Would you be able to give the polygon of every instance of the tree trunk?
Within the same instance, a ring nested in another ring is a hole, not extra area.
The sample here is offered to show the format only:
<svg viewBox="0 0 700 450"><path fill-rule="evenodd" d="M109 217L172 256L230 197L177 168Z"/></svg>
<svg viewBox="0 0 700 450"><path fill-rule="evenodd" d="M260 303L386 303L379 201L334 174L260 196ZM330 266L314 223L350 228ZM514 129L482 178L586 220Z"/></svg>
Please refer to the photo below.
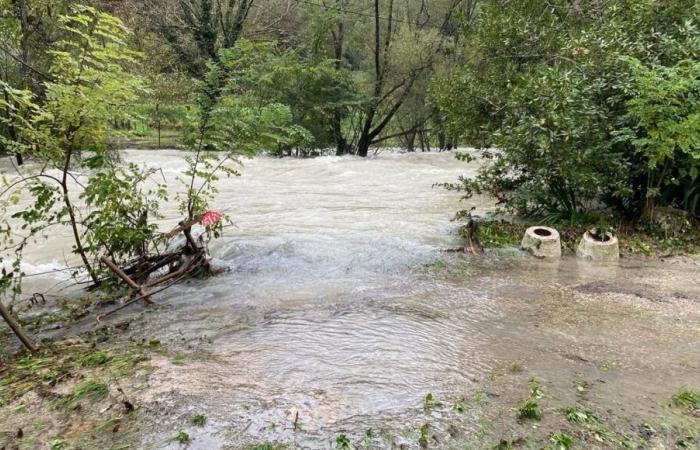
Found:
<svg viewBox="0 0 700 450"><path fill-rule="evenodd" d="M21 60L25 63L20 65L22 84L21 88L28 89L28 84L30 79L29 72L32 61L30 61L30 44L29 40L31 35L31 31L29 28L29 14L26 0L15 0L15 2L20 22L20 42Z"/></svg>
<svg viewBox="0 0 700 450"><path fill-rule="evenodd" d="M381 62L381 44L380 27L379 0L374 0L374 36L375 40L374 59L375 78L374 83L374 97L378 100L383 88L383 76ZM377 110L377 106L374 102L367 112L367 114L357 146L357 156L366 157L373 139L372 130L372 124ZM390 35L388 33L386 47L388 50ZM391 28L391 15L389 18L389 31Z"/></svg>
<svg viewBox="0 0 700 450"><path fill-rule="evenodd" d="M430 145L429 136L426 131L427 130L422 129L418 131L418 133L419 139L422 153L423 152L430 152L431 150Z"/></svg>
<svg viewBox="0 0 700 450"><path fill-rule="evenodd" d="M13 142L17 142L17 135L15 127L11 119L10 101L8 93L6 89L3 89L4 97L6 105L6 110L7 128L10 138ZM17 161L18 167L24 164L23 156L20 152L16 152L15 155Z"/></svg>
<svg viewBox="0 0 700 450"><path fill-rule="evenodd" d="M337 32L332 33L334 44L334 56L335 60L334 65L336 70L340 71L342 67L342 62L344 43L344 35L343 0L337 0L336 3L340 10L340 18L337 24ZM342 132L342 119L339 113L335 113L333 119L332 127L336 145L336 156L341 156L349 152L349 150L347 141Z"/></svg>
<svg viewBox="0 0 700 450"><path fill-rule="evenodd" d="M441 131L438 131L438 145L440 150L442 151L447 149L447 141L445 132L443 130L439 130Z"/></svg>
<svg viewBox="0 0 700 450"><path fill-rule="evenodd" d="M336 156L341 156L349 153L349 148L346 138L343 136L341 119L340 115L336 114L333 119L333 123L332 125L333 129L333 133L336 144Z"/></svg>
<svg viewBox="0 0 700 450"><path fill-rule="evenodd" d="M160 103L156 103L155 109L156 113L157 127L158 149L161 149L161 126L160 107Z"/></svg>
<svg viewBox="0 0 700 450"><path fill-rule="evenodd" d="M3 303L0 300L0 315L5 321L12 330L17 337L25 347L31 352L36 352L38 349L37 345L29 338L20 326L5 307Z"/></svg>
<svg viewBox="0 0 700 450"><path fill-rule="evenodd" d="M90 276L94 284L98 284L99 280L88 259L79 233L77 219L70 199L68 185L68 173L70 166L72 150L68 149L63 169L63 175L61 181L61 185L64 202L69 218L77 253L80 255L84 265Z"/></svg>
<svg viewBox="0 0 700 450"><path fill-rule="evenodd" d="M415 150L415 145L416 133L415 129L406 134L405 141L406 150L410 152L414 152Z"/></svg>
<svg viewBox="0 0 700 450"><path fill-rule="evenodd" d="M357 147L357 153L356 151L357 156L366 157L368 154L369 148L371 144L371 138L368 133L363 132L358 142Z"/></svg>

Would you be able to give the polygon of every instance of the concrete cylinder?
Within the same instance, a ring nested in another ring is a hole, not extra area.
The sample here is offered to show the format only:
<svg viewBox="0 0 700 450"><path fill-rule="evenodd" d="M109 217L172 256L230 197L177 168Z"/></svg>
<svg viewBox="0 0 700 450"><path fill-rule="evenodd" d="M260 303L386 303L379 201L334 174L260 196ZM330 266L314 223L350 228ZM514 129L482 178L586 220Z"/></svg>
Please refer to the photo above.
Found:
<svg viewBox="0 0 700 450"><path fill-rule="evenodd" d="M591 231L587 231L583 236L577 248L577 256L584 259L601 262L617 262L619 259L619 243L617 238L610 233L606 233L604 241L597 239L592 235Z"/></svg>
<svg viewBox="0 0 700 450"><path fill-rule="evenodd" d="M541 226L535 226L527 229L521 243L521 248L529 252L534 256L540 258L557 258L561 257L561 243L559 233L553 228Z"/></svg>

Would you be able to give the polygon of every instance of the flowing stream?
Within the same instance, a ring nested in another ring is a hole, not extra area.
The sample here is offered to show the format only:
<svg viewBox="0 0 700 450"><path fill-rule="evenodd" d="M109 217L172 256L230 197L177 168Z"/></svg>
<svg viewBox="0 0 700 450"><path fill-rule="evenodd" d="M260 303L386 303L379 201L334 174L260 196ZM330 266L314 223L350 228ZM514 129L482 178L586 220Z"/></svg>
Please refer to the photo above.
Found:
<svg viewBox="0 0 700 450"><path fill-rule="evenodd" d="M324 157L307 160L259 158L243 161L242 176L222 182L215 209L228 213L236 224L210 245L215 262L228 271L210 280L185 282L158 295L158 308L128 310L113 321L132 320L131 337L158 340L170 348L182 348L182 359L157 358L155 371L137 398L150 414L140 445L146 448L177 448L170 438L183 428L194 438L189 448L239 448L263 442L279 442L295 448L333 448L341 433L362 448L420 448L421 427L429 426L431 448L464 448L465 443L492 445L501 437L516 438L521 432L511 409L527 397L529 377L538 376L555 409L580 400L573 383L585 379L592 406L608 412L608 419L636 424L655 416L659 404L683 386L697 384L700 364L700 289L694 279L698 264L625 261L618 267L596 267L568 258L554 264L536 261L513 249L477 259L440 251L460 244L451 218L457 209L472 207L482 213L493 207L490 199L478 197L460 203L459 194L432 186L476 171L478 166L457 161L452 153L382 153L372 158ZM161 168L167 180L180 175L185 167L181 153L174 151L125 151L125 159ZM192 427L189 421L197 413L208 417L205 428ZM54 240L44 248L43 255L65 253ZM178 217L174 207L165 211L164 229ZM48 263L37 251L30 258L36 265ZM523 374L509 373L516 362ZM429 393L436 404L424 404Z"/></svg>

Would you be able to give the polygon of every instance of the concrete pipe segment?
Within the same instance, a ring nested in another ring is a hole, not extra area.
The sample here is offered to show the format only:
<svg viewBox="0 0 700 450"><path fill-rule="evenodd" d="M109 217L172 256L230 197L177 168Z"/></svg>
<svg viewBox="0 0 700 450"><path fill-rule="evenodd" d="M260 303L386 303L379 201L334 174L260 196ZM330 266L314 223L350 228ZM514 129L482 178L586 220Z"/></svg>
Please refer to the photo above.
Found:
<svg viewBox="0 0 700 450"><path fill-rule="evenodd" d="M603 240L595 237L591 231L587 231L583 236L577 248L577 256L581 258L602 262L615 262L619 260L619 246L618 239L610 233L606 232Z"/></svg>
<svg viewBox="0 0 700 450"><path fill-rule="evenodd" d="M541 258L557 258L561 257L561 243L559 233L553 228L541 226L535 226L527 229L524 236L521 244L521 248L533 254L533 256Z"/></svg>

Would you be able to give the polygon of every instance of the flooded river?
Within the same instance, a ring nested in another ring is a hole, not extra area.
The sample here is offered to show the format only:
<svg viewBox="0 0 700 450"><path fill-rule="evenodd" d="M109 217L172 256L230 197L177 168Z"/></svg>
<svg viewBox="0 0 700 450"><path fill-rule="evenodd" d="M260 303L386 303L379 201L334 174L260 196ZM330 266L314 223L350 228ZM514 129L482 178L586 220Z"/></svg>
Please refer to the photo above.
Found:
<svg viewBox="0 0 700 450"><path fill-rule="evenodd" d="M383 153L373 158L323 157L307 160L260 158L243 161L242 176L221 183L215 209L230 214L235 225L210 246L216 263L228 271L212 279L178 285L158 295L159 308L128 310L113 321L131 320L131 338L156 340L179 353L176 358L154 358L155 370L135 396L143 407L144 428L138 439L141 448L179 448L171 436L184 429L193 437L189 449L246 448L266 442L294 448L334 449L343 435L356 448L488 448L527 437L547 441L549 434L567 425L561 409L580 404L594 410L607 426L635 439L642 424L666 422L670 433L688 434L699 422L667 406L672 396L681 389L700 386L700 289L697 260L624 261L617 267L595 267L566 256L561 262L547 263L527 258L514 249L478 258L440 252L459 243L451 217L457 209L474 206L483 213L493 206L485 197L459 203L459 195L432 186L477 170L446 153L414 154ZM168 179L176 177L185 167L180 153L125 151L125 159L161 168ZM533 376L541 387L543 420L539 427L519 422L514 411L531 393ZM45 250L29 255L35 265L52 264ZM192 415L207 415L206 427L191 426ZM175 210L168 210L164 228L176 218ZM616 444L602 440L599 448L617 448Z"/></svg>

